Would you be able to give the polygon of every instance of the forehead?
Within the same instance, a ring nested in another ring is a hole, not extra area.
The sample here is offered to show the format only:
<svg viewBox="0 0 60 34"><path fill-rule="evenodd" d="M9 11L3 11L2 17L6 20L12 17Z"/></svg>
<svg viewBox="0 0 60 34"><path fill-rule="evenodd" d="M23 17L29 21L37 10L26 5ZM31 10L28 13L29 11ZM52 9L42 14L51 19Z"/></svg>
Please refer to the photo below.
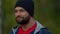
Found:
<svg viewBox="0 0 60 34"><path fill-rule="evenodd" d="M22 7L16 7L15 10L17 10L24 9Z"/></svg>

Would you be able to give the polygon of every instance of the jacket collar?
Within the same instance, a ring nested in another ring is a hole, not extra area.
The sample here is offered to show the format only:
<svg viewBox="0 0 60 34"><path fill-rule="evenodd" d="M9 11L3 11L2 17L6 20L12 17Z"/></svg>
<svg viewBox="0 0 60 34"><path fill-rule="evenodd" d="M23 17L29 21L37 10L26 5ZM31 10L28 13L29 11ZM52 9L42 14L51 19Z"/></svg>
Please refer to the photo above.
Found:
<svg viewBox="0 0 60 34"><path fill-rule="evenodd" d="M34 32L34 34L35 34L43 28L46 28L44 26L37 21L36 20L37 26Z"/></svg>

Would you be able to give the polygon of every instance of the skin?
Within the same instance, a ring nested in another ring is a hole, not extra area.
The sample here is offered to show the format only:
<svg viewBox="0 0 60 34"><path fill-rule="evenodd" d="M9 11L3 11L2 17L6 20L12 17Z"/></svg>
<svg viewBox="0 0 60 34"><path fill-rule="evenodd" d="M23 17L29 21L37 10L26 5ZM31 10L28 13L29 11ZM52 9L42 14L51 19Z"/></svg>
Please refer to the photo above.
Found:
<svg viewBox="0 0 60 34"><path fill-rule="evenodd" d="M29 14L24 8L20 7L16 7L15 10L15 17L17 17L16 19L19 23L20 22L24 19L23 18L19 18L18 16L19 16L23 17L27 19L29 15L29 17L30 18L27 24L21 25L24 31L25 31L30 28L34 25L35 21L33 18L33 16L32 18Z"/></svg>

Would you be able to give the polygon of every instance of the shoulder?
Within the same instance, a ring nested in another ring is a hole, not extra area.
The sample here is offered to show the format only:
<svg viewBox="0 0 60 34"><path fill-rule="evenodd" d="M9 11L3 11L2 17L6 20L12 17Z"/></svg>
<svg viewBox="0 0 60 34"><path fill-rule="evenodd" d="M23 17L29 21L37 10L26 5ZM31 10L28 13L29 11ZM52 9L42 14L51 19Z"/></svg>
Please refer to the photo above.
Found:
<svg viewBox="0 0 60 34"><path fill-rule="evenodd" d="M18 25L14 27L12 27L12 31L11 29L10 34L15 34L13 33L17 32L18 28Z"/></svg>
<svg viewBox="0 0 60 34"><path fill-rule="evenodd" d="M51 34L51 33L50 30L49 32L47 28L43 26L40 22L36 21L37 25L37 26L34 33L41 34Z"/></svg>
<svg viewBox="0 0 60 34"><path fill-rule="evenodd" d="M39 33L42 34L52 34L50 31L49 32L47 28L42 28Z"/></svg>

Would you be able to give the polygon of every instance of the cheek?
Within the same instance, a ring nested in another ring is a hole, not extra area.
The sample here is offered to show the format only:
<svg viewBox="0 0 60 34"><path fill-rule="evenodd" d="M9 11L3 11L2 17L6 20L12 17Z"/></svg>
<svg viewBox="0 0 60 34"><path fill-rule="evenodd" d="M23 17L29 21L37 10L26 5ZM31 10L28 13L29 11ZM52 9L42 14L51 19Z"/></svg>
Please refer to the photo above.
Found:
<svg viewBox="0 0 60 34"><path fill-rule="evenodd" d="M28 13L24 13L24 17L27 17L29 14Z"/></svg>

